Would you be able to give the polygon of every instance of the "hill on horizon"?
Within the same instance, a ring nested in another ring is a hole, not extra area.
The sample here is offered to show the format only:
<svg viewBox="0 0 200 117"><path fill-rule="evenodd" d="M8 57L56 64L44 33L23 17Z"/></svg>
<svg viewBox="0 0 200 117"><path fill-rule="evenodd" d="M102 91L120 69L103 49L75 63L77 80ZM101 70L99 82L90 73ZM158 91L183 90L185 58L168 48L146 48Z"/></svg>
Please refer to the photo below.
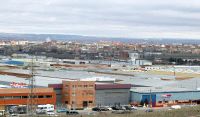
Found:
<svg viewBox="0 0 200 117"><path fill-rule="evenodd" d="M68 41L72 41L89 42L94 42L102 40L103 41L115 41L129 43L141 43L158 44L175 44L173 43L180 44L200 44L200 40L194 39L184 39L168 38L164 38L160 39L156 38L132 38L114 37L106 37L88 36L76 35L58 34L28 34L10 33L0 33L0 40L23 40L40 41L44 41L48 38L52 39L50 40Z"/></svg>

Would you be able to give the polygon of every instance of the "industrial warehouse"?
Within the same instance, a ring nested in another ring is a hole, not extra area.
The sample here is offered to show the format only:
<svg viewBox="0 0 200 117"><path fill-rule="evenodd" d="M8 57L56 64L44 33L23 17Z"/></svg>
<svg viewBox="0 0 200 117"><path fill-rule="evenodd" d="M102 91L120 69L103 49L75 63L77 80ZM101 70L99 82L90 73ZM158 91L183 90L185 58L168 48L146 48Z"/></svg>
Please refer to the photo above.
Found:
<svg viewBox="0 0 200 117"><path fill-rule="evenodd" d="M132 88L131 91L131 103L137 105L149 105L149 104L153 107L161 107L173 105L186 104L200 104L200 90L186 90L188 89L183 90L182 88L180 89L176 89L168 87L169 88L147 88L142 87L138 88Z"/></svg>
<svg viewBox="0 0 200 117"><path fill-rule="evenodd" d="M40 110L35 113L56 112L64 109L71 110L78 110L78 112L88 113L92 111L92 112L99 108L103 109L108 108L117 109L120 107L135 107L139 110L151 108L163 108L170 107L174 105L198 105L200 101L199 79L197 75L192 78L188 77L188 78L177 76L179 72L189 68L189 67L184 68L184 66L176 66L176 74L168 75L162 74L156 74L151 72L172 71L171 66L155 66L151 65L138 67L127 64L125 68L123 62L114 62L109 65L106 61L96 64L97 61L83 61L79 60L78 62L75 60L62 60L58 61L53 59L41 59L38 57L34 62L35 65L33 69L28 68L31 63L31 59L24 58L21 60L19 58L14 61L10 60L7 62L1 64L0 79L1 77L0 92L0 106L2 110L9 111L14 108L22 108L34 106L38 109L49 107L52 109L48 110ZM26 61L23 64L17 61ZM198 69L198 67L194 67L191 69Z"/></svg>
<svg viewBox="0 0 200 117"><path fill-rule="evenodd" d="M59 106L64 106L68 108L77 108L81 109L86 108L91 108L97 106L102 106L125 105L129 105L129 104L137 106L142 105L149 105L153 107L160 107L172 105L183 104L200 104L200 90L194 90L194 91L181 88L177 89L172 88L168 87L163 88L141 87L134 87L130 84L100 84L93 81L63 81L63 84L49 84L49 88L34 88L33 93L34 91L34 104L36 105L47 104L51 104ZM0 106L19 105L27 105L28 99L30 93L30 89L26 88L0 88Z"/></svg>

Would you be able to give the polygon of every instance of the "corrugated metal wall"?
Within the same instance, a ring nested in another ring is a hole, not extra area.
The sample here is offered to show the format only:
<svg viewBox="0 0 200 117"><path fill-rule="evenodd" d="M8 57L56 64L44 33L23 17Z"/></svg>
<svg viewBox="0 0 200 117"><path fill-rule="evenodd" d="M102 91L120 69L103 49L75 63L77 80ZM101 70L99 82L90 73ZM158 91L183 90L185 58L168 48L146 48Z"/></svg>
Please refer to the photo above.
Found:
<svg viewBox="0 0 200 117"><path fill-rule="evenodd" d="M186 91L184 92L163 92L151 93L152 95L155 94L156 96L156 102L165 100L171 100L175 101L176 100L200 100L200 91L192 91L188 92ZM142 100L142 96L145 95L150 95L150 93L145 93L131 92L131 102L140 102ZM170 94L171 96L167 98L163 98L163 96L161 96L166 94Z"/></svg>
<svg viewBox="0 0 200 117"><path fill-rule="evenodd" d="M129 90L130 89L114 89L110 90L96 90L96 106L112 106L116 104L126 105L129 104L130 95Z"/></svg>

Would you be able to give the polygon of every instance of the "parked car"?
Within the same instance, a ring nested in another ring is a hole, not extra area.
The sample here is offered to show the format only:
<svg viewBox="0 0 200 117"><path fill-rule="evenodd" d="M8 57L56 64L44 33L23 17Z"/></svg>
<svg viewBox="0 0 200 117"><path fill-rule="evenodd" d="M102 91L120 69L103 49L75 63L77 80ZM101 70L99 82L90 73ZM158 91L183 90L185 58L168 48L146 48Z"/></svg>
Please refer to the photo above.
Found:
<svg viewBox="0 0 200 117"><path fill-rule="evenodd" d="M100 110L103 111L109 111L109 109L105 107L100 107Z"/></svg>
<svg viewBox="0 0 200 117"><path fill-rule="evenodd" d="M112 108L112 110L125 110L127 109L123 106L114 106L110 108Z"/></svg>
<svg viewBox="0 0 200 117"><path fill-rule="evenodd" d="M112 108L112 110L122 110L120 107L114 106L110 108Z"/></svg>
<svg viewBox="0 0 200 117"><path fill-rule="evenodd" d="M80 113L78 111L72 110L67 110L66 113L68 115L78 115Z"/></svg>
<svg viewBox="0 0 200 117"><path fill-rule="evenodd" d="M119 110L119 108L118 108L114 106L115 107L111 107L113 111L114 110Z"/></svg>
<svg viewBox="0 0 200 117"><path fill-rule="evenodd" d="M94 107L93 109L92 107L92 111L100 111L102 110L98 107Z"/></svg>
<svg viewBox="0 0 200 117"><path fill-rule="evenodd" d="M107 106L104 106L110 111L113 109L111 107Z"/></svg>
<svg viewBox="0 0 200 117"><path fill-rule="evenodd" d="M131 106L132 110L136 110L139 109L135 106Z"/></svg>
<svg viewBox="0 0 200 117"><path fill-rule="evenodd" d="M153 109L148 109L146 110L144 111L146 112L153 112Z"/></svg>
<svg viewBox="0 0 200 117"><path fill-rule="evenodd" d="M67 111L67 109L65 108L60 108L62 109L57 109L57 113L66 113Z"/></svg>
<svg viewBox="0 0 200 117"><path fill-rule="evenodd" d="M10 106L9 113L11 114L15 113L16 114L25 114L26 112L27 107L25 106L12 106L11 108Z"/></svg>
<svg viewBox="0 0 200 117"><path fill-rule="evenodd" d="M130 111L134 109L131 108L131 106L123 106L125 109Z"/></svg>

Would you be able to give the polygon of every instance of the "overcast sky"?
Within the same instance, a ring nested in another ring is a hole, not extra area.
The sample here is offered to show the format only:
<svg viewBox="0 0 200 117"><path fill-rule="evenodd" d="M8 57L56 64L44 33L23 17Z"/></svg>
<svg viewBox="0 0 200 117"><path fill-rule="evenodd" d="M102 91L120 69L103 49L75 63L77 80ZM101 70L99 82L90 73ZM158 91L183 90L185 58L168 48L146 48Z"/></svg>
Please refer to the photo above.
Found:
<svg viewBox="0 0 200 117"><path fill-rule="evenodd" d="M70 34L87 35L96 36L119 37L129 37L162 38L166 37L181 38L195 38L200 39L200 0L5 0L0 2L0 32L15 33L49 33Z"/></svg>

